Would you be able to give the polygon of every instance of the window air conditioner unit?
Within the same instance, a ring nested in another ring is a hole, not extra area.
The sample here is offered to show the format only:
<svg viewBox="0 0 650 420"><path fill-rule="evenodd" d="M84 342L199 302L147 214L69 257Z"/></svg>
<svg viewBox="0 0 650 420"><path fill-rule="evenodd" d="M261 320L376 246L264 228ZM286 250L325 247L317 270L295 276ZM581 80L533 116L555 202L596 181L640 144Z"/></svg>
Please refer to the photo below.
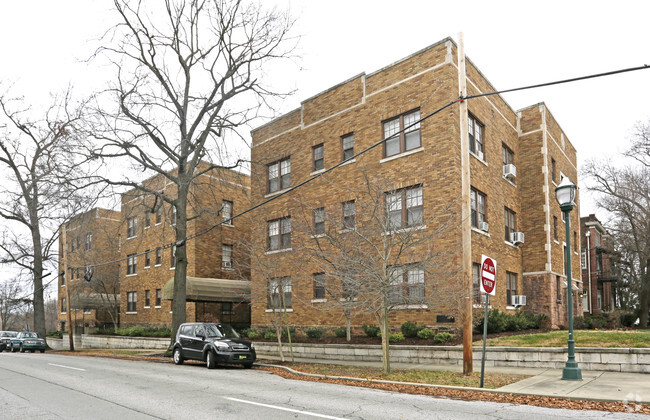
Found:
<svg viewBox="0 0 650 420"><path fill-rule="evenodd" d="M517 244L524 243L525 241L525 236L523 232L512 232L511 235L511 241L513 244Z"/></svg>
<svg viewBox="0 0 650 420"><path fill-rule="evenodd" d="M516 177L516 168L514 164L507 164L503 166L503 176L509 179Z"/></svg>
<svg viewBox="0 0 650 420"><path fill-rule="evenodd" d="M231 268L232 266L232 262L230 261L223 261L222 263L222 267L225 268Z"/></svg>
<svg viewBox="0 0 650 420"><path fill-rule="evenodd" d="M485 222L479 222L479 229L485 232L487 232L489 229L489 223Z"/></svg>
<svg viewBox="0 0 650 420"><path fill-rule="evenodd" d="M526 296L524 295L516 295L512 296L512 306L513 306L517 307L526 305Z"/></svg>

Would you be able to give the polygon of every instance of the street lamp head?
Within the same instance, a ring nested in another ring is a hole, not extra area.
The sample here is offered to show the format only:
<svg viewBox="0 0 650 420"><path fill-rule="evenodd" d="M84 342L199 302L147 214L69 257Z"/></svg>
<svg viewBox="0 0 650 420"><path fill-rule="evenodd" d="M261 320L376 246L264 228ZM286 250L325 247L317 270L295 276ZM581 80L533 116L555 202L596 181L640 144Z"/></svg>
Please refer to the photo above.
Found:
<svg viewBox="0 0 650 420"><path fill-rule="evenodd" d="M557 200L562 210L566 212L571 211L575 205L576 185L572 183L568 177L564 177L561 182L555 190Z"/></svg>

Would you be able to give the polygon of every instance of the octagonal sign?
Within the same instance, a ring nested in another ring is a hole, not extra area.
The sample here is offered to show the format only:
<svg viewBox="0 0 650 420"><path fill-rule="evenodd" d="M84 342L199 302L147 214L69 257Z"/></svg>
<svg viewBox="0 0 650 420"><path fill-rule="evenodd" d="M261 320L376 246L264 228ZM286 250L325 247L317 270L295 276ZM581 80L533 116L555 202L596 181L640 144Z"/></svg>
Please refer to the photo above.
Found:
<svg viewBox="0 0 650 420"><path fill-rule="evenodd" d="M489 294L493 296L495 295L496 283L496 268L497 264L495 260L487 256L482 255L481 271L480 276L480 291L483 293Z"/></svg>

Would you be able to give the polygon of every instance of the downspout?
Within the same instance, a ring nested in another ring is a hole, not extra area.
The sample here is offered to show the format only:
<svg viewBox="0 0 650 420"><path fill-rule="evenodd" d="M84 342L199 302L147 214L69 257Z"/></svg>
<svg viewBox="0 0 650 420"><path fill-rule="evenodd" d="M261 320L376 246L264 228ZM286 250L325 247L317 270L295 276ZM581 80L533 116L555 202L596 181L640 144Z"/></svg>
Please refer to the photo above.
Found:
<svg viewBox="0 0 650 420"><path fill-rule="evenodd" d="M590 242L590 233L588 230L585 235L587 243L587 251L586 256L587 260L588 282L588 301L589 313L592 314L592 289L591 272L590 255L591 251Z"/></svg>

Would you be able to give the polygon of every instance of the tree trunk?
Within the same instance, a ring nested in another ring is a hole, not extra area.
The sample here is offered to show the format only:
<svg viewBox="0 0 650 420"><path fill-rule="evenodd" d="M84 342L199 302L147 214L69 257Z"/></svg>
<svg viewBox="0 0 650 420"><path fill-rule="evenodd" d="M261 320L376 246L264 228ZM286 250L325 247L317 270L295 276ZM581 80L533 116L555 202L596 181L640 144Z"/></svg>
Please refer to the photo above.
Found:
<svg viewBox="0 0 650 420"><path fill-rule="evenodd" d="M286 361L285 360L283 352L281 334L282 336L281 324L282 326L281 321L275 323L275 328L277 337L279 354L282 362Z"/></svg>
<svg viewBox="0 0 650 420"><path fill-rule="evenodd" d="M38 218L37 201L33 200L27 201L27 197L25 197L29 208L32 238L34 254L33 270L34 280L33 278L34 287L33 298L34 320L34 331L38 333L41 338L46 338L46 332L44 302L43 279L43 260L40 227Z"/></svg>
<svg viewBox="0 0 650 420"><path fill-rule="evenodd" d="M178 195L176 201L176 250L175 255L176 261L174 273L174 297L172 305L172 320L171 341L169 351L171 351L175 341L177 331L181 324L186 322L186 295L187 255L186 239L187 233L187 202L189 190L189 183L181 182L178 186ZM184 176L180 173L181 169L179 167L179 178L183 180Z"/></svg>
<svg viewBox="0 0 650 420"><path fill-rule="evenodd" d="M382 336L382 361L383 369L384 373L390 373L391 370L390 365L390 359L389 336L389 328L388 315L386 310L380 321L380 328Z"/></svg>
<svg viewBox="0 0 650 420"><path fill-rule="evenodd" d="M345 312L346 322L346 341L350 342L351 340L351 316L349 311L347 311Z"/></svg>

